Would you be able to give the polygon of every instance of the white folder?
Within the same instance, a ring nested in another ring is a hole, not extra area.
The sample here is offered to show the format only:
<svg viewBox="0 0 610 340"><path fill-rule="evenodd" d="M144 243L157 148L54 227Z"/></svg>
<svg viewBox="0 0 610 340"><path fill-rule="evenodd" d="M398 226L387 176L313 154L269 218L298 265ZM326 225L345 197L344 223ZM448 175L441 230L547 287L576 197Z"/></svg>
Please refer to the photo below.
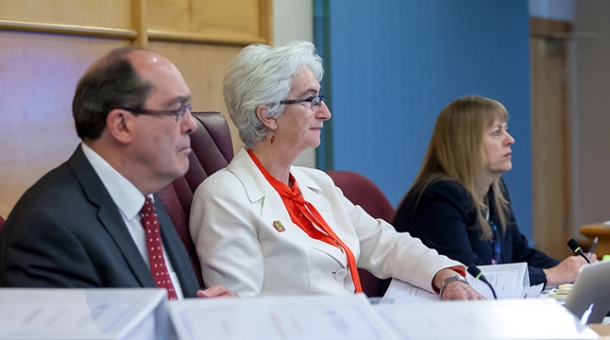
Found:
<svg viewBox="0 0 610 340"><path fill-rule="evenodd" d="M169 319L167 313L165 290L158 289L24 289L0 289L0 340L35 339L107 339L111 340L126 339L167 339L169 332Z"/></svg>

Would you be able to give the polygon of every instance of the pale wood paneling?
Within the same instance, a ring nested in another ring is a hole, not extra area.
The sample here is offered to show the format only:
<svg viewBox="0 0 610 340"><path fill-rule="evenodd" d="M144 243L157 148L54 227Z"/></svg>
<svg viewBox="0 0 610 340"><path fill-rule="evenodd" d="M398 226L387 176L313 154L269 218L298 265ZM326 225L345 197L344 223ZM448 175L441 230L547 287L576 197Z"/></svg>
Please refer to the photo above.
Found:
<svg viewBox="0 0 610 340"><path fill-rule="evenodd" d="M565 38L569 32L572 32L573 26L571 22L561 21L543 18L531 17L530 20L530 36L533 37L545 39L551 37L561 37Z"/></svg>
<svg viewBox="0 0 610 340"><path fill-rule="evenodd" d="M132 26L138 33L137 37L132 41L133 45L141 47L146 47L148 42L148 34L144 34L143 32L147 32L148 25L147 6L148 3L147 0L131 0L131 16Z"/></svg>
<svg viewBox="0 0 610 340"><path fill-rule="evenodd" d="M274 5L273 0L258 0L259 6L259 36L266 38L264 44L270 45L274 45L274 33ZM287 15L292 16L296 13L299 13L299 16L307 18L311 21L313 21L312 10L305 11L288 11ZM313 29L311 28L309 32L313 35Z"/></svg>
<svg viewBox="0 0 610 340"><path fill-rule="evenodd" d="M118 40L83 38L28 33L2 32L0 36L0 104L2 108L0 128L0 215L6 216L23 192L48 170L66 160L79 142L75 132L71 111L71 104L77 81L92 62L113 48L123 46L125 42Z"/></svg>
<svg viewBox="0 0 610 340"><path fill-rule="evenodd" d="M260 36L259 27L259 20L258 0L211 0L203 1L181 0L149 0L148 8L149 28L154 29L170 31L195 33L210 29L215 30L225 30L241 32L254 36Z"/></svg>
<svg viewBox="0 0 610 340"><path fill-rule="evenodd" d="M224 44L243 46L252 43L264 43L271 44L272 20L272 11L271 0L211 0L201 1L183 0L179 1L173 0L149 0L148 9L148 28L149 40L154 40Z"/></svg>
<svg viewBox="0 0 610 340"><path fill-rule="evenodd" d="M231 132L234 150L238 150L244 145L239 138L238 132L230 119L224 102L222 90L225 71L228 63L241 49L240 47L203 45L183 43L182 44L158 42L150 42L148 47L156 51L165 56L172 61L181 72L191 91L192 95L193 111L206 111L210 110L222 112L228 121Z"/></svg>
<svg viewBox="0 0 610 340"><path fill-rule="evenodd" d="M0 0L0 19L34 22L51 23L56 23L72 25L95 26L125 28L131 28L131 0L26 0Z"/></svg>
<svg viewBox="0 0 610 340"><path fill-rule="evenodd" d="M42 175L68 158L79 142L73 126L71 103L77 81L92 62L114 48L131 44L151 48L172 60L181 71L192 91L194 110L216 110L227 113L222 94L222 83L227 63L246 45L255 42L272 43L272 0L18 0L0 0L0 103L3 109L0 122L0 215L7 216L19 197ZM230 123L235 151L242 146L235 127Z"/></svg>
<svg viewBox="0 0 610 340"><path fill-rule="evenodd" d="M87 26L41 23L6 20L0 19L0 30L6 31L27 32L53 34L60 34L80 36L99 37L103 38L126 39L132 40L138 38L138 33L136 30L123 28L110 28L95 26ZM146 34L142 37L146 38ZM146 45L138 45L142 47Z"/></svg>
<svg viewBox="0 0 610 340"><path fill-rule="evenodd" d="M534 238L537 248L556 258L561 259L572 253L564 243L570 238L571 206L570 137L568 122L568 98L567 59L564 41L558 39L553 42L546 39L556 33L564 33L559 29L571 29L571 25L543 19L531 19L530 53L532 109L531 115L532 133L532 165Z"/></svg>

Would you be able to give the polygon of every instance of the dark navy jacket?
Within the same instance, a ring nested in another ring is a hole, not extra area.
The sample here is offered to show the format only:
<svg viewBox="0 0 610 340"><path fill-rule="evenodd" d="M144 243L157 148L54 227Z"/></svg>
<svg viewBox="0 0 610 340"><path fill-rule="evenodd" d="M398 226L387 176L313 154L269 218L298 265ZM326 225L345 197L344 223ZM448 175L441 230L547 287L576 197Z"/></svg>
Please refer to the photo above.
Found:
<svg viewBox="0 0 610 340"><path fill-rule="evenodd" d="M441 180L430 185L422 194L417 203L418 197L411 191L399 205L393 223L394 227L401 232L409 232L412 236L420 238L424 244L453 259L461 262L467 266L471 264L482 265L491 265L492 253L492 241L481 241L476 212L469 192L459 183L447 180ZM504 235L500 235L499 241L501 252L502 263L528 262L531 285L546 283L546 276L542 269L556 266L560 261L552 258L541 252L529 247L528 242L524 235L520 233L510 205L510 199L504 183L502 183L503 191L509 201L508 226ZM499 226L499 221L495 212L496 208L491 198L493 194L491 190L488 195L490 204L490 219Z"/></svg>

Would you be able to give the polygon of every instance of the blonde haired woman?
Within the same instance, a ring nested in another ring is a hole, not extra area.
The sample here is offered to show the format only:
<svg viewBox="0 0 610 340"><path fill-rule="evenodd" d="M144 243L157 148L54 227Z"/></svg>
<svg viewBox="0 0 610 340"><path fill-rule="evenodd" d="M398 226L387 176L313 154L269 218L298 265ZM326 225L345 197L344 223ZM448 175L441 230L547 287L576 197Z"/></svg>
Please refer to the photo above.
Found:
<svg viewBox="0 0 610 340"><path fill-rule="evenodd" d="M406 231L422 240L424 244L453 259L468 265L472 264L481 265L521 262L528 262L531 285L545 283L551 286L573 281L580 267L587 263L581 258L573 255L561 262L529 247L527 239L520 233L512 211L508 191L501 178L502 174L512 168L512 146L516 140L508 133L508 113L504 106L497 101L477 96L469 96L454 100L442 110L437 120L429 147L419 174L398 208L393 224L398 231Z"/></svg>

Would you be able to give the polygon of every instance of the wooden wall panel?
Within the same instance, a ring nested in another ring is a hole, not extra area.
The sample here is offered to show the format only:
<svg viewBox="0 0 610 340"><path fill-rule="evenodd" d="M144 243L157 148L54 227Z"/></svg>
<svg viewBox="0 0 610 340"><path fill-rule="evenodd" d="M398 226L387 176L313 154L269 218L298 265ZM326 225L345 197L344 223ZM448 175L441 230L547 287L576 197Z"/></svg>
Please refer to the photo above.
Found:
<svg viewBox="0 0 610 340"><path fill-rule="evenodd" d="M182 0L178 1L172 0L149 0L148 7L149 28L154 29L195 33L207 30L223 30L239 32L254 36L260 36L259 23L258 0L210 0L202 1Z"/></svg>
<svg viewBox="0 0 610 340"><path fill-rule="evenodd" d="M573 237L570 225L572 220L571 163L569 113L568 45L566 39L561 40L556 37L566 37L572 30L572 23L538 18L530 18L531 122L533 217L533 232L536 248L555 258L561 259L571 254L569 248L564 246L565 241ZM579 235L574 235L578 240L583 238Z"/></svg>
<svg viewBox="0 0 610 340"><path fill-rule="evenodd" d="M218 110L226 114L222 93L222 81L227 64L245 45L255 42L272 43L272 0L0 0L0 106L2 110L0 117L0 215L6 217L22 193L42 175L68 158L79 142L73 126L71 103L77 81L92 62L114 48L126 45L146 46L166 56L177 65L191 88L194 110ZM235 128L230 122L235 151L242 146Z"/></svg>
<svg viewBox="0 0 610 340"><path fill-rule="evenodd" d="M237 130L230 119L224 102L222 90L225 70L228 63L241 49L241 47L205 45L184 43L180 44L160 42L151 42L148 47L170 59L182 73L192 93L192 102L194 111L205 111L210 110L219 111L223 113L228 120L231 131L233 144L235 152L244 145L239 138Z"/></svg>
<svg viewBox="0 0 610 340"><path fill-rule="evenodd" d="M131 0L125 0L21 0L0 0L0 19L33 22L55 23L71 25L115 27L120 28L131 28Z"/></svg>
<svg viewBox="0 0 610 340"><path fill-rule="evenodd" d="M77 81L92 62L113 48L123 46L125 42L117 40L71 37L42 34L11 32L1 32L0 37L0 106L2 110L0 128L0 215L6 217L21 194L43 174L67 159L79 141L75 131L71 111L71 104Z"/></svg>

